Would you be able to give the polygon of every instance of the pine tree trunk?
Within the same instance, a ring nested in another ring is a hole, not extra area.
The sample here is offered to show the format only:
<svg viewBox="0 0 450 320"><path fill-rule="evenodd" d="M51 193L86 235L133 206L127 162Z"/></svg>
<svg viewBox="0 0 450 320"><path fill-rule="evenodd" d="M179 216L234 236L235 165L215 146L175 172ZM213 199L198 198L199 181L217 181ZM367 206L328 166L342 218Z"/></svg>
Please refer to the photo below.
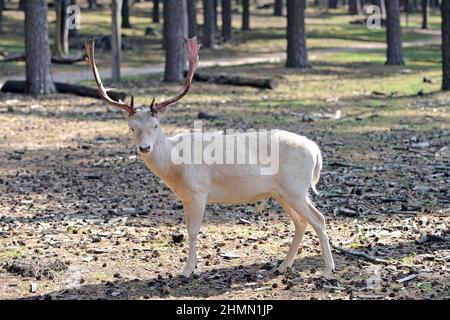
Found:
<svg viewBox="0 0 450 320"><path fill-rule="evenodd" d="M25 6L25 41L26 63L26 92L30 94L48 94L55 93L56 91L51 72L51 55L49 46L47 16L47 4L46 0L33 0L27 2Z"/></svg>
<svg viewBox="0 0 450 320"><path fill-rule="evenodd" d="M337 9L338 7L338 1L336 0L328 0L328 8L331 9Z"/></svg>
<svg viewBox="0 0 450 320"><path fill-rule="evenodd" d="M283 0L275 0L274 5L274 15L277 16L283 16Z"/></svg>
<svg viewBox="0 0 450 320"><path fill-rule="evenodd" d="M214 12L213 1L209 0L203 0L204 23L203 28L203 45L207 48L213 48L215 43L215 33Z"/></svg>
<svg viewBox="0 0 450 320"><path fill-rule="evenodd" d="M70 4L70 0L55 0L56 21L55 32L55 43L54 48L56 55L60 57L66 57L69 53L69 32L66 21L67 17L67 8Z"/></svg>
<svg viewBox="0 0 450 320"><path fill-rule="evenodd" d="M213 12L214 12L213 16L215 31L219 30L218 25L218 12L217 8L218 4L218 0L211 0L213 3Z"/></svg>
<svg viewBox="0 0 450 320"><path fill-rule="evenodd" d="M359 15L361 12L361 1L359 0L349 0L349 14L352 15Z"/></svg>
<svg viewBox="0 0 450 320"><path fill-rule="evenodd" d="M287 0L287 56L286 67L295 68L309 68L310 66L308 59L308 56L306 42L305 15L305 0Z"/></svg>
<svg viewBox="0 0 450 320"><path fill-rule="evenodd" d="M249 0L242 0L242 5L243 9L242 16L242 29L243 31L247 31L250 30L250 13L249 4Z"/></svg>
<svg viewBox="0 0 450 320"><path fill-rule="evenodd" d="M193 37L197 35L197 11L196 0L187 0L188 21L188 33L189 37Z"/></svg>
<svg viewBox="0 0 450 320"><path fill-rule="evenodd" d="M422 18L422 29L428 29L428 0L421 0L421 4Z"/></svg>
<svg viewBox="0 0 450 320"><path fill-rule="evenodd" d="M130 15L129 0L123 0L122 8L121 12L122 18L122 28L132 28L130 21Z"/></svg>
<svg viewBox="0 0 450 320"><path fill-rule="evenodd" d="M232 38L232 19L231 4L231 0L222 0L222 32L223 40L226 42L231 40Z"/></svg>
<svg viewBox="0 0 450 320"><path fill-rule="evenodd" d="M160 21L160 12L159 7L160 1L158 0L153 0L152 18L154 24L155 23L159 23Z"/></svg>
<svg viewBox="0 0 450 320"><path fill-rule="evenodd" d="M442 20L442 47L443 59L442 57L443 63L443 80L442 89L450 92L450 0L442 0L441 6Z"/></svg>
<svg viewBox="0 0 450 320"><path fill-rule="evenodd" d="M3 32L3 11L5 7L5 0L0 0L0 36Z"/></svg>
<svg viewBox="0 0 450 320"><path fill-rule="evenodd" d="M400 9L399 0L388 0L386 2L387 22L386 20L387 28L387 65L404 65L403 51L402 40L402 35L400 21Z"/></svg>
<svg viewBox="0 0 450 320"><path fill-rule="evenodd" d="M89 5L88 3L88 8L92 10L93 9L97 9L99 6L97 2L97 0L90 0L88 1Z"/></svg>
<svg viewBox="0 0 450 320"><path fill-rule="evenodd" d="M120 83L121 77L121 51L122 47L121 34L121 22L120 24L123 0L112 0L112 35L111 40L112 62L112 83L116 84Z"/></svg>
<svg viewBox="0 0 450 320"><path fill-rule="evenodd" d="M23 11L25 11L26 5L27 0L20 0L19 3L18 10Z"/></svg>
<svg viewBox="0 0 450 320"><path fill-rule="evenodd" d="M186 5L180 4L180 0L166 0L163 2L164 6L163 15L164 13L164 31L165 55L166 59L165 64L165 70L164 81L169 82L179 82L183 80L183 76L186 59L184 40L186 32L186 24L185 24L187 12L186 11Z"/></svg>

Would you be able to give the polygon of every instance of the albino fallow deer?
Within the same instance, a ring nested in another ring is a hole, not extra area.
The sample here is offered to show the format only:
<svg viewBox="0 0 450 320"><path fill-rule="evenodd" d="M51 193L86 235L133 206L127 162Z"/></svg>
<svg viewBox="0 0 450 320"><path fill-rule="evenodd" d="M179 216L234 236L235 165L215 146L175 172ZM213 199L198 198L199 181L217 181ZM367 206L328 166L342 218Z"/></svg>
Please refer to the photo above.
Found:
<svg viewBox="0 0 450 320"><path fill-rule="evenodd" d="M317 234L321 244L325 265L324 276L329 277L334 269L334 263L325 226L325 218L307 197L310 186L316 192L315 186L319 179L322 163L320 148L313 142L302 136L289 132L278 130L271 132L271 138L276 138L279 150L279 164L276 172L269 174L261 174L262 163L251 164L193 163L179 163L173 161L173 151L180 139L188 138L191 144L199 143L203 146L204 135L196 133L186 133L171 137L166 136L160 126L160 121L168 106L180 100L189 90L197 66L199 46L195 37L186 41L189 65L189 70L182 89L176 96L155 104L155 98L150 105L135 108L133 96L129 104L111 99L103 85L94 60L94 40L86 43L87 60L93 72L100 96L110 105L123 110L128 120L129 127L141 157L149 169L160 178L176 195L183 202L189 239L189 256L182 276L189 277L193 272L197 263L196 242L207 204L244 204L257 202L272 197L277 200L292 219L295 227L295 234L286 258L277 269L282 273L292 266L306 228L309 223ZM216 132L213 137L221 142L230 137L239 139L243 133L231 135ZM256 157L249 145L244 143L243 150L237 150L238 154L243 152ZM267 147L270 142L266 141L258 141L261 147Z"/></svg>

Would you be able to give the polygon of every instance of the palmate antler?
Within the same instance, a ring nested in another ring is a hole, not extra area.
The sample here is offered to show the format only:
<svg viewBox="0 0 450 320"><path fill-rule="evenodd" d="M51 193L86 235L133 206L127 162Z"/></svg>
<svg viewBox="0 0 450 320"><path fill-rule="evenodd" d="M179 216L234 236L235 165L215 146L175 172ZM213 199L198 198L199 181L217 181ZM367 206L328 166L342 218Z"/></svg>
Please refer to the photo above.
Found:
<svg viewBox="0 0 450 320"><path fill-rule="evenodd" d="M86 58L93 72L94 78L97 84L98 90L100 97L104 100L110 105L114 107L118 108L127 112L130 117L135 114L134 103L134 98L135 97L131 96L130 104L120 101L116 101L111 98L107 95L108 90L104 87L100 77L99 72L95 63L94 52L95 40L92 39L85 43L87 58Z"/></svg>
<svg viewBox="0 0 450 320"><path fill-rule="evenodd" d="M152 103L148 106L153 114L163 111L168 106L176 102L186 95L191 86L192 80L195 73L199 58L198 54L200 46L197 41L197 37L194 37L186 40L186 47L188 55L189 70L182 89L177 95L159 103L155 103L155 99L153 99ZM85 45L87 57L87 60L92 69L95 80L97 84L100 97L112 106L118 108L127 112L130 117L134 115L135 111L134 106L134 99L132 95L130 104L120 101L115 101L108 96L107 92L108 90L104 88L97 68L95 63L94 52L95 40L90 40Z"/></svg>
<svg viewBox="0 0 450 320"><path fill-rule="evenodd" d="M167 106L176 102L185 96L189 90L191 86L192 80L196 70L199 58L198 54L200 47L197 41L196 37L185 40L186 47L188 56L189 68L182 90L175 96L159 103L155 103L155 98L152 102L149 107L153 113L156 113L164 110Z"/></svg>

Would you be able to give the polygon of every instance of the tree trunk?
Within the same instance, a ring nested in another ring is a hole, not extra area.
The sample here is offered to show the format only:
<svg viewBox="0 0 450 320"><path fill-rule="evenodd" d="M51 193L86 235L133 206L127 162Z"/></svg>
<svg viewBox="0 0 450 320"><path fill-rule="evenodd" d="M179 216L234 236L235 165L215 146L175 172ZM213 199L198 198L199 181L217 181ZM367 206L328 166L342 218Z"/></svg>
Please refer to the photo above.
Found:
<svg viewBox="0 0 450 320"><path fill-rule="evenodd" d="M211 0L213 3L213 10L214 14L213 17L215 29L216 33L218 29L219 31L218 24L218 12L217 8L218 4L218 0Z"/></svg>
<svg viewBox="0 0 450 320"><path fill-rule="evenodd" d="M120 22L121 18L122 4L122 0L112 0L112 35L111 40L112 62L112 83L116 84L120 83L121 77L120 67L121 65L121 24Z"/></svg>
<svg viewBox="0 0 450 320"><path fill-rule="evenodd" d="M306 42L305 15L305 0L287 0L287 56L286 67L295 68L309 68L310 66L308 59L308 56Z"/></svg>
<svg viewBox="0 0 450 320"><path fill-rule="evenodd" d="M361 1L359 0L349 0L349 14L352 15L359 15L361 12Z"/></svg>
<svg viewBox="0 0 450 320"><path fill-rule="evenodd" d="M203 0L204 23L203 28L203 45L207 48L213 48L215 43L215 30L213 1L209 0Z"/></svg>
<svg viewBox="0 0 450 320"><path fill-rule="evenodd" d="M70 4L70 0L55 0L56 21L55 32L55 42L54 49L57 56L64 57L69 54L69 32L66 21L67 17L67 9Z"/></svg>
<svg viewBox="0 0 450 320"><path fill-rule="evenodd" d="M242 5L243 9L242 16L242 29L243 31L247 31L250 30L250 13L249 4L249 0L242 0Z"/></svg>
<svg viewBox="0 0 450 320"><path fill-rule="evenodd" d="M428 0L421 0L421 4L422 18L422 29L428 29Z"/></svg>
<svg viewBox="0 0 450 320"><path fill-rule="evenodd" d="M18 10L23 11L25 11L26 5L27 0L20 0L19 3Z"/></svg>
<svg viewBox="0 0 450 320"><path fill-rule="evenodd" d="M189 37L193 37L197 35L197 11L196 0L187 0L187 4L188 24L188 35Z"/></svg>
<svg viewBox="0 0 450 320"><path fill-rule="evenodd" d="M25 8L25 38L26 62L26 92L32 94L48 94L55 93L56 91L51 72L51 56L48 37L47 12L47 4L46 0L33 0L27 2Z"/></svg>
<svg viewBox="0 0 450 320"><path fill-rule="evenodd" d="M163 2L164 6L163 15L164 13L164 27L165 59L166 57L165 66L165 70L164 81L169 82L179 82L183 80L183 74L186 63L185 47L184 42L186 31L186 24L185 24L187 12L186 11L186 5L180 4L180 0L166 0Z"/></svg>
<svg viewBox="0 0 450 320"><path fill-rule="evenodd" d="M88 8L92 10L93 9L97 9L99 6L97 2L97 0L90 0L88 1L89 5L88 3Z"/></svg>
<svg viewBox="0 0 450 320"><path fill-rule="evenodd" d="M386 1L387 21L386 20L387 28L387 65L404 65L403 51L402 42L402 35L400 21L400 9L399 0L390 0Z"/></svg>
<svg viewBox="0 0 450 320"><path fill-rule="evenodd" d="M0 34L2 34L3 24L3 11L5 7L5 0L0 0Z"/></svg>
<svg viewBox="0 0 450 320"><path fill-rule="evenodd" d="M122 8L121 12L122 20L122 28L132 28L130 21L130 15L129 0L123 0Z"/></svg>
<svg viewBox="0 0 450 320"><path fill-rule="evenodd" d="M158 0L153 0L153 8L152 15L153 23L159 23L160 21L160 12L159 7L160 1Z"/></svg>
<svg viewBox="0 0 450 320"><path fill-rule="evenodd" d="M443 63L443 80L442 89L450 92L450 0L442 0L441 6L442 20L442 47L443 59L442 57Z"/></svg>
<svg viewBox="0 0 450 320"><path fill-rule="evenodd" d="M224 42L230 41L232 38L232 17L231 4L231 0L222 0L222 34Z"/></svg>
<svg viewBox="0 0 450 320"><path fill-rule="evenodd" d="M275 0L274 5L274 15L277 16L283 16L283 0Z"/></svg>
<svg viewBox="0 0 450 320"><path fill-rule="evenodd" d="M328 8L331 9L337 9L338 7L338 1L336 0L328 0Z"/></svg>

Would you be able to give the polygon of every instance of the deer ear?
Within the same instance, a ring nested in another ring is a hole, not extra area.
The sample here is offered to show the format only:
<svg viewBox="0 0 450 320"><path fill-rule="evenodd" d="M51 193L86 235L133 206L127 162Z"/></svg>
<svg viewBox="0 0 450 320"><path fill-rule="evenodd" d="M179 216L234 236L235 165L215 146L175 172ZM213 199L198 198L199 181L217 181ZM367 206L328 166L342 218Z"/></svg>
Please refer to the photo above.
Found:
<svg viewBox="0 0 450 320"><path fill-rule="evenodd" d="M166 116L168 108L166 107L162 109L155 113L155 117L159 120L163 119Z"/></svg>

